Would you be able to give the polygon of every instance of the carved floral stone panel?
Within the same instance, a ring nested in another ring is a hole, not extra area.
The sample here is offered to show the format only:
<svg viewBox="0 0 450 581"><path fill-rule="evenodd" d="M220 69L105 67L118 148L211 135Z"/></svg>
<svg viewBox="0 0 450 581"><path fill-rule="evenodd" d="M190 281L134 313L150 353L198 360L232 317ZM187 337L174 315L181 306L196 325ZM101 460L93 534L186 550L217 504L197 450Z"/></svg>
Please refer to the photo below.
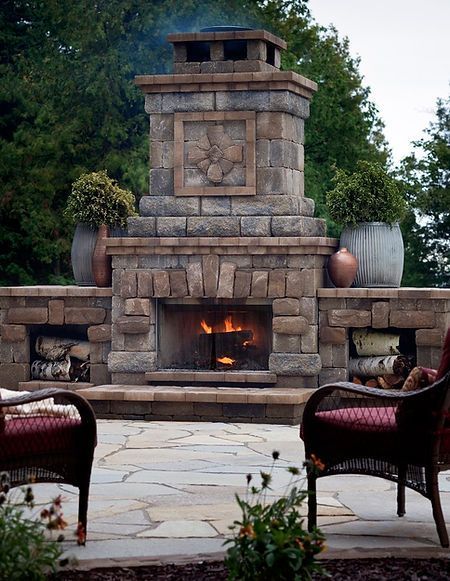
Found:
<svg viewBox="0 0 450 581"><path fill-rule="evenodd" d="M212 112L210 113L175 113L175 160L174 169L175 195L256 195L255 162L255 112Z"/></svg>

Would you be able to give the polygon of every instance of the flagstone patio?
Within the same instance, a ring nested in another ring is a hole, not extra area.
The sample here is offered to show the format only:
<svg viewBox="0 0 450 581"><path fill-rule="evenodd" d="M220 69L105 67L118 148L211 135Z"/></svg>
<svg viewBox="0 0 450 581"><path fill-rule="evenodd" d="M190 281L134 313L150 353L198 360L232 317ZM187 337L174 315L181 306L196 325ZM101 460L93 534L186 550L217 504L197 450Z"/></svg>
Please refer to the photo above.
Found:
<svg viewBox="0 0 450 581"><path fill-rule="evenodd" d="M62 491L64 514L69 523L65 543L66 555L77 558L80 568L125 563L173 562L222 557L224 540L229 532L228 527L239 514L234 497L235 493L245 495L247 473L254 474L257 483L260 468L267 471L272 463L272 450L278 450L281 456L274 471L273 496L282 493L290 479L285 466L300 465L303 459L303 446L298 437L298 427L261 424L190 423L98 420L99 441L93 472L90 499L88 541L86 547L77 547L72 533L75 529L78 493L71 486L42 484L34 486L37 502L43 504ZM399 520L395 513L396 486L385 480L363 476L340 476L319 479L319 524L326 535L328 549L324 557L386 556L447 557L450 553L440 547L428 500L411 491L407 491L407 515ZM441 496L445 515L450 515L450 472L440 474Z"/></svg>

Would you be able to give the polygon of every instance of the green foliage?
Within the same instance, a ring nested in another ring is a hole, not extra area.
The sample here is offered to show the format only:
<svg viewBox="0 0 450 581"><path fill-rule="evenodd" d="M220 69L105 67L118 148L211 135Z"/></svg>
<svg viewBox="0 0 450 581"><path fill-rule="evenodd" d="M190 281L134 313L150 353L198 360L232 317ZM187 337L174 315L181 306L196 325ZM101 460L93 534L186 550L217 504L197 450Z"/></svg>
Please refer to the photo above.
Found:
<svg viewBox="0 0 450 581"><path fill-rule="evenodd" d="M22 490L23 498L19 500L9 498L9 479L7 473L1 473L0 478L0 579L11 581L45 581L49 572L56 572L62 550L58 542L47 538L45 532L47 528L57 529L62 528L61 521L55 518L55 511L50 519L46 515L47 525L43 521L30 518L25 514L27 508L33 508L33 495L30 486Z"/></svg>
<svg viewBox="0 0 450 581"><path fill-rule="evenodd" d="M291 481L286 488L285 494L276 500L269 501L267 497L271 482L274 464L279 457L279 452L273 452L273 463L270 473L261 472L261 487L250 486L252 475L247 475L247 495L245 501L236 495L237 502L243 516L230 527L233 532L233 537L225 542L230 545L225 560L229 575L229 580L256 581L299 581L310 578L313 572L324 573L315 558L324 548L324 537L318 528L310 533L303 528L303 519L298 510L308 493L300 486L297 477L301 471L294 467L287 468L291 475ZM319 462L314 466L308 461L308 469L315 469Z"/></svg>
<svg viewBox="0 0 450 581"><path fill-rule="evenodd" d="M327 193L326 200L329 212L333 220L345 226L353 226L362 222L383 222L391 224L401 221L406 211L406 202L396 179L389 175L380 164L363 161L357 163L357 171L350 174L343 170L337 168L333 181L335 185L334 189Z"/></svg>
<svg viewBox="0 0 450 581"><path fill-rule="evenodd" d="M125 228L127 224L127 217L137 214L134 208L135 202L135 197L130 191L120 188L116 181L110 178L105 170L82 175L73 183L64 214L75 223L85 223L95 228L105 224L110 227Z"/></svg>
<svg viewBox="0 0 450 581"><path fill-rule="evenodd" d="M403 160L398 172L404 183L405 194L411 208L402 229L405 243L405 273L402 284L408 286L450 286L450 241L449 237L450 227L450 98L437 100L436 119L425 132L427 136L414 144L417 151Z"/></svg>
<svg viewBox="0 0 450 581"><path fill-rule="evenodd" d="M350 56L348 41L340 40L336 31L317 26L311 17L305 0L163 0L123 0L27 2L4 0L0 5L0 105L2 112L0 129L0 284L28 284L64 281L71 271L69 258L73 226L63 215L71 185L81 174L105 167L111 176L140 196L148 190L148 120L143 107L143 96L133 82L135 74L170 72L171 47L164 39L169 32L195 30L207 25L237 23L258 28L265 27L287 39L289 50L283 58L283 68L291 68L316 81L320 87L312 102L310 119L306 128L306 195L315 198L318 216L326 217L325 192L330 189L333 164L349 171L354 171L358 159L385 161L387 155L377 112L369 100L369 90L363 87L357 60ZM337 234L337 227L329 221L331 234Z"/></svg>

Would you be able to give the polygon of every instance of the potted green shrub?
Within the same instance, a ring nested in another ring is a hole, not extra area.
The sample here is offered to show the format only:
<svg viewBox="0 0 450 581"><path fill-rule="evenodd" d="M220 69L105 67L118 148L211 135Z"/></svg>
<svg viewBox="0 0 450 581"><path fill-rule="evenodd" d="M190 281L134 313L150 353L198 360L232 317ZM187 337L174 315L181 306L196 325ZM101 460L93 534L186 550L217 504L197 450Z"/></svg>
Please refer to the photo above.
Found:
<svg viewBox="0 0 450 581"><path fill-rule="evenodd" d="M106 171L82 174L78 179L73 182L64 214L72 221L77 224L73 240L71 255L73 271L76 283L83 286L91 286L96 284L92 268L92 262L96 244L108 236L109 229L125 228L129 216L136 215L134 194L121 188L116 181L109 177ZM99 250L99 263L101 274L106 276L108 274L102 266L101 253ZM98 286L106 286L104 283Z"/></svg>
<svg viewBox="0 0 450 581"><path fill-rule="evenodd" d="M379 164L365 161L359 161L355 172L351 174L338 169L333 180L335 185L334 189L327 193L326 201L330 217L337 223L344 227L340 240L341 247L345 247L358 259L358 267L354 285L358 287L399 287L403 273L404 249L399 223L406 211L406 202L397 181Z"/></svg>

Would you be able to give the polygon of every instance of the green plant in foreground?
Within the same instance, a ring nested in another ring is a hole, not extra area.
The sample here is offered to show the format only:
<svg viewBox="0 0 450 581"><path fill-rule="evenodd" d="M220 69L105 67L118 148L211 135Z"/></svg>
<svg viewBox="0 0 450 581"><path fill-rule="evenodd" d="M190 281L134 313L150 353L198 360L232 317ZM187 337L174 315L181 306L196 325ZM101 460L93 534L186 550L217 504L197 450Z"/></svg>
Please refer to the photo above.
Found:
<svg viewBox="0 0 450 581"><path fill-rule="evenodd" d="M288 467L291 478L282 497L272 501L267 498L274 466L280 455L274 450L272 467L269 473L261 472L261 487L250 486L252 475L247 474L247 492L245 500L236 495L237 502L242 512L241 520L235 521L230 528L233 532L233 537L225 542L229 545L225 561L229 574L229 580L256 581L300 581L310 579L313 572L326 573L315 558L324 548L324 536L317 527L311 533L303 528L303 519L298 510L309 493L304 488L304 478L299 479L300 471L297 467ZM303 464L309 470L317 470L323 467L319 460L314 459Z"/></svg>
<svg viewBox="0 0 450 581"><path fill-rule="evenodd" d="M116 181L110 178L105 170L81 175L72 185L72 189L64 212L67 217L75 223L85 223L94 228L104 224L110 227L126 228L127 217L136 215L135 206L135 197L130 191L120 188Z"/></svg>
<svg viewBox="0 0 450 581"><path fill-rule="evenodd" d="M66 564L60 558L63 551L58 541L63 540L61 536L57 540L49 539L45 530L60 530L65 528L66 524L62 516L61 507L61 497L54 499L50 507L41 511L39 517L37 515L27 516L25 510L34 508L34 496L30 486L17 490L15 497L10 493L9 478L8 473L0 473L0 581L38 581L47 579L47 574L56 572L58 566Z"/></svg>
<svg viewBox="0 0 450 581"><path fill-rule="evenodd" d="M334 189L328 192L326 196L327 207L331 218L337 223L346 226L354 226L362 222L384 222L390 224L400 221L404 217L406 210L406 202L397 181L387 173L380 164L363 161L357 163L357 171L351 174L337 168L333 181L335 185Z"/></svg>

